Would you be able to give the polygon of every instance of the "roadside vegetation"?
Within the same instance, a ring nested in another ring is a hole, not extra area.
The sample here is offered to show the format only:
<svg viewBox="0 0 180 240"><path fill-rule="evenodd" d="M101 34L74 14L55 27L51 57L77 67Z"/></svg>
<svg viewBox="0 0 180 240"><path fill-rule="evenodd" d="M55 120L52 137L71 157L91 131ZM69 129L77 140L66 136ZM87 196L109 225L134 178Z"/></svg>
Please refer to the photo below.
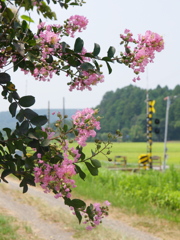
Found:
<svg viewBox="0 0 180 240"><path fill-rule="evenodd" d="M31 228L31 227L24 223L19 221L19 220L14 217L11 216L5 209L1 208L0 219L0 239L3 240L28 240L26 239L33 240L40 240L33 232Z"/></svg>
<svg viewBox="0 0 180 240"><path fill-rule="evenodd" d="M76 194L83 196L87 199L90 195L94 200L101 201L107 200L111 202L112 206L120 208L124 211L133 214L154 216L160 218L179 223L180 219L180 159L179 142L170 142L168 145L168 151L169 155L168 164L169 169L166 169L164 172L155 170L142 170L135 173L131 172L121 171L121 167L117 165L118 170L111 170L107 167L115 166L113 162L107 162L107 160L101 161L103 167L99 169L99 175L94 178L88 172L85 181L77 178L76 182L78 186L75 190ZM112 149L110 156L113 160L116 155L126 156L130 166L138 167L138 158L139 154L146 153L146 143L114 143ZM161 156L163 161L163 143L154 143L153 148L153 154ZM90 150L93 146L93 144L89 143L86 148L87 155ZM84 170L86 172L85 167Z"/></svg>
<svg viewBox="0 0 180 240"><path fill-rule="evenodd" d="M127 173L120 171L112 171L104 168L99 171L99 177L94 178L88 174L86 179L87 180L83 181L77 178L76 181L78 187L75 192L88 198L90 196L95 200L99 201L103 201L107 199L112 203L112 206L118 207L129 213L135 214L155 216L161 218L167 219L167 220L180 223L180 170L175 169L172 165L172 167L164 172L154 171L156 170L148 171L142 171L138 173Z"/></svg>

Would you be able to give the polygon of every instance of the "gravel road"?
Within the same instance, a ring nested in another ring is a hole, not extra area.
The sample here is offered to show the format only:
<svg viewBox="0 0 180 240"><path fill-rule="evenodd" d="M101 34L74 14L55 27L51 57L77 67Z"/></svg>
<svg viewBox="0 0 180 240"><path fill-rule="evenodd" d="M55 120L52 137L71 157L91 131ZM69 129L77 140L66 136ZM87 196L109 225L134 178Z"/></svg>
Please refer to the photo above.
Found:
<svg viewBox="0 0 180 240"><path fill-rule="evenodd" d="M59 224L57 223L48 222L42 219L36 208L26 204L20 202L16 200L8 193L1 191L0 196L0 206L9 210L12 214L14 216L23 221L27 222L38 236L44 240L71 240L76 238L73 238L74 233L69 231ZM163 240L160 238L158 238L149 234L134 228L121 221L113 219L109 217L103 220L103 226L121 234L124 237L119 239L120 240ZM64 205L63 201L55 199L51 194L46 194L37 189L38 188L29 187L28 195L29 194L34 197L39 198L46 202L50 206L57 206L57 204L70 215L69 207ZM7 185L9 189L19 189L18 183L14 181L9 181ZM6 184L1 182L0 184ZM106 239L109 240L111 239Z"/></svg>

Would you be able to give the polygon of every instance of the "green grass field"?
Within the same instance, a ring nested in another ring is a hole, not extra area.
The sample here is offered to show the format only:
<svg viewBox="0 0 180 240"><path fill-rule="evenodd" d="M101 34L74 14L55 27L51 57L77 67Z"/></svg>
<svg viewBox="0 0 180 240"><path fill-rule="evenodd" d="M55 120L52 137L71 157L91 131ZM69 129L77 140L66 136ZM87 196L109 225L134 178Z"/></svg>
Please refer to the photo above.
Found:
<svg viewBox="0 0 180 240"><path fill-rule="evenodd" d="M146 154L147 152L147 143L139 142L126 142L118 143L116 142L112 144L111 154L108 156L114 160L114 157L118 155L125 156L127 157L127 161L129 164L132 163L138 163L138 156L141 154ZM167 164L170 165L180 165L180 142L169 142L167 143L168 153L167 151L168 157ZM152 155L156 155L160 156L163 161L164 155L164 143L160 142L154 142L152 146ZM94 143L88 143L84 150L87 156L91 153L91 149L93 149ZM96 157L99 160L106 160L106 158L102 155L100 155Z"/></svg>
<svg viewBox="0 0 180 240"><path fill-rule="evenodd" d="M149 171L141 171L136 173L112 170L108 170L108 166L112 166L112 163L108 163L106 157L100 154L96 159L100 160L102 164L102 168L99 169L99 175L96 177L91 176L88 172L85 166L82 166L84 171L87 173L87 177L85 181L83 181L77 177L76 179L77 189L74 191L81 196L99 201L109 200L113 206L126 210L130 213L134 213L140 215L144 214L147 216L153 216L175 222L180 223L180 169L179 171L180 164L180 142L169 142L167 144L169 157L167 163L171 167L164 172L155 170ZM110 156L113 160L116 155L121 155L127 157L128 164L138 164L138 156L141 154L146 154L146 143L113 143ZM162 160L163 160L164 143L154 143L152 149L153 155L161 156ZM89 142L85 148L85 154L88 156L93 148L94 144Z"/></svg>

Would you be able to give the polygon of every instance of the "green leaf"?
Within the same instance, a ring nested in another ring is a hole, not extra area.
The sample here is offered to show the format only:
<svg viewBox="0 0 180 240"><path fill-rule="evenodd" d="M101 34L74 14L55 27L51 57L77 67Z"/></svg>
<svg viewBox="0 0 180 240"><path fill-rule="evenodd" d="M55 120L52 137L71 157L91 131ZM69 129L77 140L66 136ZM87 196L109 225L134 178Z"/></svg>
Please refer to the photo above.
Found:
<svg viewBox="0 0 180 240"><path fill-rule="evenodd" d="M91 53L85 53L84 56L92 58L94 58L94 55Z"/></svg>
<svg viewBox="0 0 180 240"><path fill-rule="evenodd" d="M38 114L32 110L30 109L25 109L23 112L24 117L25 117L30 120L38 116Z"/></svg>
<svg viewBox="0 0 180 240"><path fill-rule="evenodd" d="M81 156L80 159L83 161L84 160L86 156L82 151L83 148L78 146L76 148Z"/></svg>
<svg viewBox="0 0 180 240"><path fill-rule="evenodd" d="M26 148L24 145L24 144L23 140L18 140L14 142L14 144L16 148L17 149L23 152Z"/></svg>
<svg viewBox="0 0 180 240"><path fill-rule="evenodd" d="M95 60L93 60L93 62L95 65L97 70L100 72L100 67L97 61Z"/></svg>
<svg viewBox="0 0 180 240"><path fill-rule="evenodd" d="M8 100L11 104L13 99L12 97L12 93L13 92L9 93Z"/></svg>
<svg viewBox="0 0 180 240"><path fill-rule="evenodd" d="M64 204L70 206L72 206L71 203L72 200L70 198L64 197Z"/></svg>
<svg viewBox="0 0 180 240"><path fill-rule="evenodd" d="M74 199L72 200L71 201L71 206L72 206L77 209L79 208L84 209L86 208L86 203L83 201L79 199Z"/></svg>
<svg viewBox="0 0 180 240"><path fill-rule="evenodd" d="M112 58L106 57L104 57L100 60L111 62L114 62L110 59Z"/></svg>
<svg viewBox="0 0 180 240"><path fill-rule="evenodd" d="M33 181L35 180L34 177L34 176L29 175L27 176L26 177L26 183L32 186L36 186L35 182ZM32 161L32 160L31 159L31 161Z"/></svg>
<svg viewBox="0 0 180 240"><path fill-rule="evenodd" d="M4 182L8 183L8 181L4 178L13 172L11 171L13 170L7 169L6 169L2 172L1 177L1 178Z"/></svg>
<svg viewBox="0 0 180 240"><path fill-rule="evenodd" d="M38 140L38 139L34 134L30 132L28 135L29 138Z"/></svg>
<svg viewBox="0 0 180 240"><path fill-rule="evenodd" d="M85 62L81 64L80 68L84 71L93 70L94 68L94 67L91 63Z"/></svg>
<svg viewBox="0 0 180 240"><path fill-rule="evenodd" d="M47 145L48 147L51 140L49 139L44 139L41 144L41 146L46 147Z"/></svg>
<svg viewBox="0 0 180 240"><path fill-rule="evenodd" d="M5 131L8 137L9 139L11 134L11 129L9 128L3 128L3 131Z"/></svg>
<svg viewBox="0 0 180 240"><path fill-rule="evenodd" d="M16 116L16 119L20 122L22 122L24 119L24 110L22 108Z"/></svg>
<svg viewBox="0 0 180 240"><path fill-rule="evenodd" d="M77 38L75 42L74 49L75 52L80 53L81 52L83 48L84 42L81 38Z"/></svg>
<svg viewBox="0 0 180 240"><path fill-rule="evenodd" d="M112 69L109 63L106 61L106 62L108 69L109 74L111 74L112 70Z"/></svg>
<svg viewBox="0 0 180 240"><path fill-rule="evenodd" d="M69 127L65 124L63 127L63 129L66 133L68 129L68 128Z"/></svg>
<svg viewBox="0 0 180 240"><path fill-rule="evenodd" d="M98 55L100 52L100 45L96 43L94 45L93 55L95 56L99 56Z"/></svg>
<svg viewBox="0 0 180 240"><path fill-rule="evenodd" d="M16 62L13 62L13 71L16 72L19 66L18 65Z"/></svg>
<svg viewBox="0 0 180 240"><path fill-rule="evenodd" d="M96 176L98 175L98 169L92 165L88 162L85 162L86 165L88 169L91 174L91 175Z"/></svg>
<svg viewBox="0 0 180 240"><path fill-rule="evenodd" d="M13 99L17 100L21 99L20 98L17 92L15 91L14 90L11 94Z"/></svg>
<svg viewBox="0 0 180 240"><path fill-rule="evenodd" d="M79 175L81 179L85 180L86 176L86 175L79 166L75 164L75 170Z"/></svg>
<svg viewBox="0 0 180 240"><path fill-rule="evenodd" d="M69 57L67 60L69 64L70 65L74 67L77 67L81 65L81 62L73 57Z"/></svg>
<svg viewBox="0 0 180 240"><path fill-rule="evenodd" d="M38 117L33 117L35 118L31 119L31 123L36 126L42 126L47 123L48 120L46 116L36 116Z"/></svg>
<svg viewBox="0 0 180 240"><path fill-rule="evenodd" d="M0 73L0 84L5 84L11 81L11 78L9 74L5 73Z"/></svg>
<svg viewBox="0 0 180 240"><path fill-rule="evenodd" d="M77 219L78 217L79 225L81 223L82 219L82 215L79 213L81 212L76 209L74 209Z"/></svg>
<svg viewBox="0 0 180 240"><path fill-rule="evenodd" d="M15 150L15 145L13 144L11 144L13 143L9 141L6 145L10 154L14 154L16 149Z"/></svg>
<svg viewBox="0 0 180 240"><path fill-rule="evenodd" d="M99 168L101 167L101 165L100 161L93 159L91 159L91 162L94 167Z"/></svg>
<svg viewBox="0 0 180 240"><path fill-rule="evenodd" d="M30 96L25 96L20 98L19 100L19 104L23 107L28 107L32 106L35 102L35 98L33 96L29 95Z"/></svg>
<svg viewBox="0 0 180 240"><path fill-rule="evenodd" d="M22 187L23 187L23 193L26 193L28 191L28 187L26 179L24 178L21 182L19 186Z"/></svg>
<svg viewBox="0 0 180 240"><path fill-rule="evenodd" d="M28 143L28 145L29 147L38 149L39 145L39 141L35 139L34 139Z"/></svg>
<svg viewBox="0 0 180 240"><path fill-rule="evenodd" d="M26 21L30 22L34 22L32 18L26 15L22 15L21 18Z"/></svg>
<svg viewBox="0 0 180 240"><path fill-rule="evenodd" d="M32 73L34 71L35 67L33 63L32 64L33 60L32 62L30 61L25 61L25 69L29 69Z"/></svg>
<svg viewBox="0 0 180 240"><path fill-rule="evenodd" d="M111 48L110 46L107 53L109 58L115 57L114 56L116 49L115 48L111 46Z"/></svg>
<svg viewBox="0 0 180 240"><path fill-rule="evenodd" d="M48 55L48 58L46 60L47 63L52 63L53 62L53 58L52 55Z"/></svg>
<svg viewBox="0 0 180 240"><path fill-rule="evenodd" d="M89 218L89 219L93 220L94 215L93 212L93 206L91 203L90 206L87 207L86 213L88 214Z"/></svg>
<svg viewBox="0 0 180 240"><path fill-rule="evenodd" d="M22 123L17 130L18 131L20 135L26 134L29 128L29 122L26 120L22 122Z"/></svg>
<svg viewBox="0 0 180 240"><path fill-rule="evenodd" d="M62 52L65 53L66 51L66 49L68 45L67 46L66 42L62 42L61 44L62 48Z"/></svg>
<svg viewBox="0 0 180 240"><path fill-rule="evenodd" d="M10 104L9 109L10 114L11 112L11 114L13 118L16 114L17 104L18 103L14 102Z"/></svg>
<svg viewBox="0 0 180 240"><path fill-rule="evenodd" d="M127 54L131 53L131 50L127 47L125 47L125 50Z"/></svg>

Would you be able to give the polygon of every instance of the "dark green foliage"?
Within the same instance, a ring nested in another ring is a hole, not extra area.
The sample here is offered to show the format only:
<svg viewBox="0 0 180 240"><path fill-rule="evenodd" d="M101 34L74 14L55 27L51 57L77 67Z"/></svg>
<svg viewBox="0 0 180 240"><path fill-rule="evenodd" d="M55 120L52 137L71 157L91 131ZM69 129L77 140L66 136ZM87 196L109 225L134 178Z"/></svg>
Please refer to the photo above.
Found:
<svg viewBox="0 0 180 240"><path fill-rule="evenodd" d="M118 128L123 133L122 141L146 141L146 90L130 85L121 89L118 89L114 92L110 91L105 94L99 106L97 106L100 110L100 115L104 117L101 120L101 129L98 137L104 141L104 133L115 133ZM169 113L168 140L180 140L180 135L178 134L180 131L180 87L178 84L173 91L167 87L163 87L157 86L157 88L152 90L151 88L149 91L149 99L152 99L156 101L155 106L156 111L153 115L153 140L158 141L163 141L164 137L165 118L166 110L166 101L163 99L168 96L178 96L175 98L172 97ZM159 119L160 123L158 125L154 123L154 119ZM160 134L156 134L155 131L158 127L159 133Z"/></svg>
<svg viewBox="0 0 180 240"><path fill-rule="evenodd" d="M83 48L84 42L81 38L77 38L75 42L74 49L75 52L80 53L81 53L81 52Z"/></svg>

